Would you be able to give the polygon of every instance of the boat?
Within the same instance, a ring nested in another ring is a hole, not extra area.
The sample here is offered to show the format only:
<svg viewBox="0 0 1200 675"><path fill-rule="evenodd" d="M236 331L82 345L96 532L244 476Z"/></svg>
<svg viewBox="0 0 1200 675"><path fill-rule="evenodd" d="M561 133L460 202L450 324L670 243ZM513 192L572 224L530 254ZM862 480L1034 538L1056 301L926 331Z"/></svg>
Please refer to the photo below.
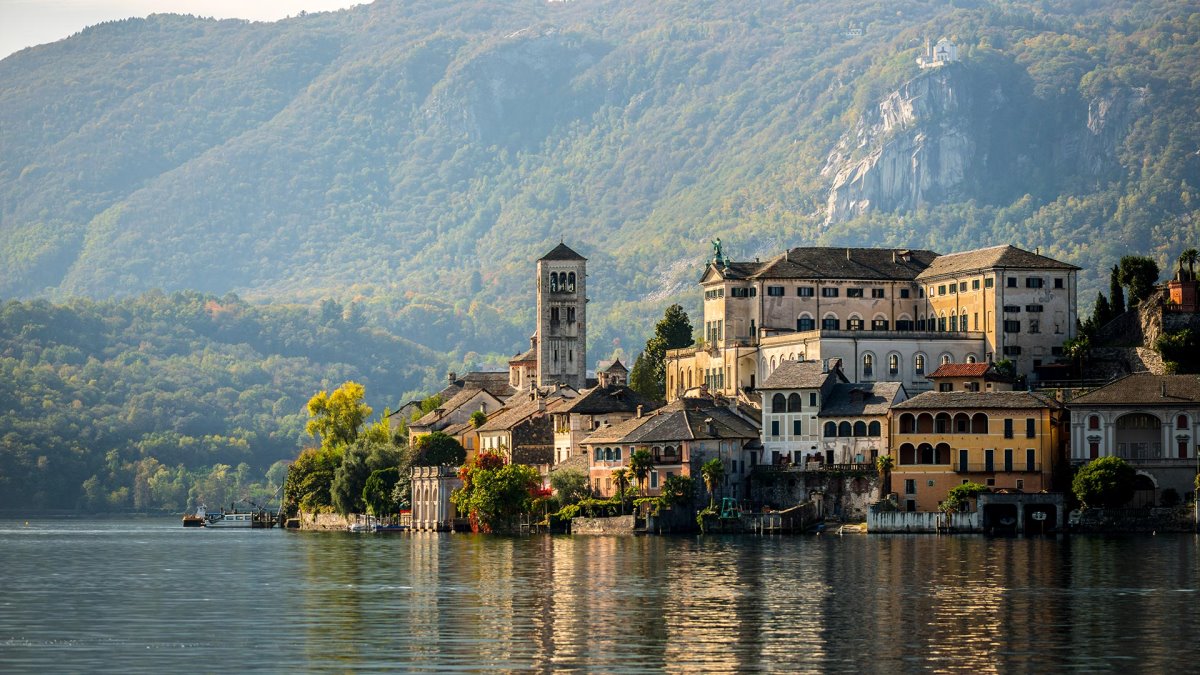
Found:
<svg viewBox="0 0 1200 675"><path fill-rule="evenodd" d="M204 505L200 505L195 513L191 514L185 514L182 519L183 527L203 527L206 523L206 509Z"/></svg>
<svg viewBox="0 0 1200 675"><path fill-rule="evenodd" d="M204 519L203 527L212 528L273 528L277 523L276 514L269 512L248 500L242 500L258 509L251 511L240 511L232 503L229 511L223 509L219 512L208 512L202 504L197 510L197 515Z"/></svg>

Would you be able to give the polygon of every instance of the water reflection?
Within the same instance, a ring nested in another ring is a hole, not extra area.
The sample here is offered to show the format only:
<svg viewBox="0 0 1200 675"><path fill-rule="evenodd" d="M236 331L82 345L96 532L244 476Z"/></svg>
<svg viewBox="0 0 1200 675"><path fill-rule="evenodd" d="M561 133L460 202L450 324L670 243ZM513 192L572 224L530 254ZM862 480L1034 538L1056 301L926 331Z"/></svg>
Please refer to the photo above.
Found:
<svg viewBox="0 0 1200 675"><path fill-rule="evenodd" d="M0 672L80 671L159 672L195 669L223 671L472 670L651 672L927 670L1028 671L1052 665L1081 670L1167 671L1195 657L1198 541L1196 537L1029 539L911 536L758 538L566 537L505 538L456 535L383 536L268 532L187 532L172 523L149 529L121 524L87 527L50 521L33 533L0 523L0 563L9 573L9 590L0 600Z"/></svg>

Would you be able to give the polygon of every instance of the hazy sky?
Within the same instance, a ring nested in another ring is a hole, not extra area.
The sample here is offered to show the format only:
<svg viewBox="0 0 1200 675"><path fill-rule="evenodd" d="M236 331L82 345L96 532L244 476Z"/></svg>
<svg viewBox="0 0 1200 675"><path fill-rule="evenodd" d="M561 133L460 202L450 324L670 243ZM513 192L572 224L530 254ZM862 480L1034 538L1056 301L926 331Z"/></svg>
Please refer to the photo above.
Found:
<svg viewBox="0 0 1200 675"><path fill-rule="evenodd" d="M99 22L132 17L143 17L153 13L175 13L218 18L243 18L253 20L274 20L296 14L302 10L310 12L334 10L368 2L370 0L0 0L0 59L25 47L57 41Z"/></svg>

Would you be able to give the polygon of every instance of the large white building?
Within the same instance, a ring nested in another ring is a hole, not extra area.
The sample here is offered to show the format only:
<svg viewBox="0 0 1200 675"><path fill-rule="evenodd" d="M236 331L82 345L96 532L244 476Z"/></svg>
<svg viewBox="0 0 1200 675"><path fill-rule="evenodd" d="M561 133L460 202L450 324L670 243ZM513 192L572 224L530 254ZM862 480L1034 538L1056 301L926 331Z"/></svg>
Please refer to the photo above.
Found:
<svg viewBox="0 0 1200 675"><path fill-rule="evenodd" d="M853 382L898 381L912 394L931 388L926 376L944 364L1011 360L1020 375L1033 376L1036 368L1060 355L1063 342L1075 336L1077 267L1011 246L999 246L943 256L927 250L811 247L791 249L765 262L731 262L718 255L709 263L700 282L704 296L702 343L667 353L667 396L669 401L698 386L731 397L754 390L785 361L840 359L847 379Z"/></svg>

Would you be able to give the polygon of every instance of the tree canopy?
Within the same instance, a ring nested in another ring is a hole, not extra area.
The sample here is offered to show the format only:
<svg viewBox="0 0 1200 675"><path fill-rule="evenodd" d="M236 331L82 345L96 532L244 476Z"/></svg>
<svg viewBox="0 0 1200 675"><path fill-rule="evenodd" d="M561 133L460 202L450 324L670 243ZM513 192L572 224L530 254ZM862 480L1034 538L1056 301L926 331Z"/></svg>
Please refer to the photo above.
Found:
<svg viewBox="0 0 1200 675"><path fill-rule="evenodd" d="M1135 491L1135 470L1123 459L1113 456L1097 458L1078 469L1072 481L1072 489L1077 499L1086 507L1119 507L1129 502Z"/></svg>

